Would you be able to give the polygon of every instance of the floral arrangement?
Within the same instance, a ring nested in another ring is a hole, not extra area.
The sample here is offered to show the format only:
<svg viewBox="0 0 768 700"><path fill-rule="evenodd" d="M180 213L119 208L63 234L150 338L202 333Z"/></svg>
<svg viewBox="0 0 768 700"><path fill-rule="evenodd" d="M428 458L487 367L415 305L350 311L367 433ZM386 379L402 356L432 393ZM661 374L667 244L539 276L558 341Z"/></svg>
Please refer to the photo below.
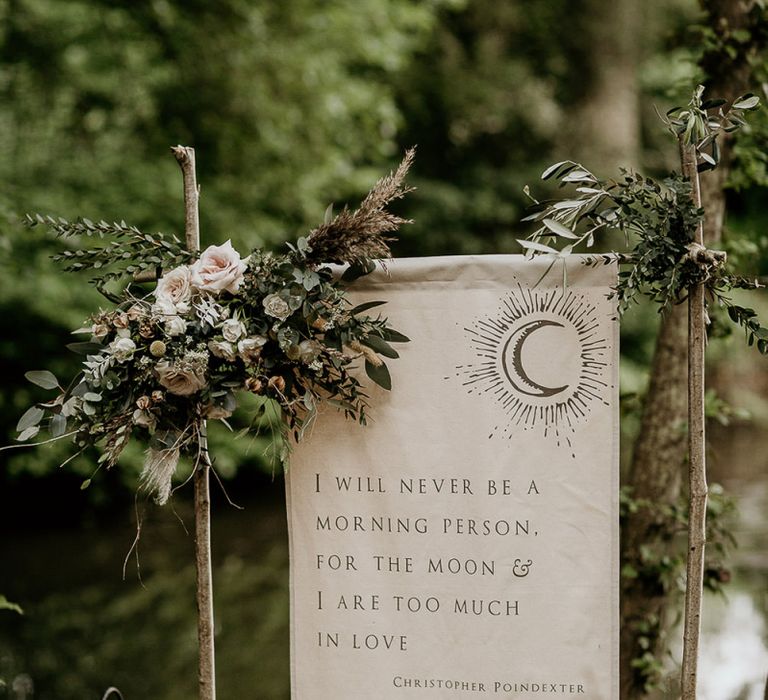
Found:
<svg viewBox="0 0 768 700"><path fill-rule="evenodd" d="M56 257L69 270L94 270L94 283L116 306L97 313L80 330L89 340L67 346L85 355L81 372L65 387L48 371L26 373L29 381L58 393L52 400L32 406L18 422L18 441L30 441L45 427L53 439L72 438L79 454L92 444L102 445L100 466L112 467L133 435L150 438L142 480L160 504L168 500L173 475L182 452L199 458L205 449L205 420L226 420L238 405L239 391L264 397L248 429L257 429L270 401L280 409L282 441L300 440L324 401L365 425L368 398L354 368L362 362L369 379L388 390L392 384L384 358L399 357L390 343L405 343L409 339L389 326L387 319L369 312L385 302L369 302L352 308L346 296L347 284L376 268L374 261L390 257L389 235L407 221L387 211L387 204L411 191L403 183L414 156L410 150L396 171L378 181L357 210L344 209L292 245L282 255L255 249L244 259L228 241L199 252L186 251L176 236L144 233L125 224L27 216L29 226L47 225L59 236L107 239L105 246L65 251ZM108 291L107 284L123 279L129 282L118 294ZM155 288L148 291L137 280L158 277ZM328 263L343 263L346 268L330 267Z"/></svg>

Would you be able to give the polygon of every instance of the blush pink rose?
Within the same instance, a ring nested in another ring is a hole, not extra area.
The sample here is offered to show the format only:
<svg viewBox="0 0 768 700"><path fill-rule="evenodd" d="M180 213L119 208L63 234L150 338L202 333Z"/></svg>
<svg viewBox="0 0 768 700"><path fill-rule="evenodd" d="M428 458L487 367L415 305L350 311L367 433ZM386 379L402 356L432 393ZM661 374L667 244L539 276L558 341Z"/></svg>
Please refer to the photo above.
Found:
<svg viewBox="0 0 768 700"><path fill-rule="evenodd" d="M225 291L236 294L243 279L243 275L247 266L241 259L239 254L232 246L229 240L221 246L209 246L201 255L200 259L191 266L191 285L199 290L215 294Z"/></svg>
<svg viewBox="0 0 768 700"><path fill-rule="evenodd" d="M175 305L189 300L191 294L190 283L190 269L186 266L180 266L168 272L159 279L155 291L155 296L158 301L168 303Z"/></svg>

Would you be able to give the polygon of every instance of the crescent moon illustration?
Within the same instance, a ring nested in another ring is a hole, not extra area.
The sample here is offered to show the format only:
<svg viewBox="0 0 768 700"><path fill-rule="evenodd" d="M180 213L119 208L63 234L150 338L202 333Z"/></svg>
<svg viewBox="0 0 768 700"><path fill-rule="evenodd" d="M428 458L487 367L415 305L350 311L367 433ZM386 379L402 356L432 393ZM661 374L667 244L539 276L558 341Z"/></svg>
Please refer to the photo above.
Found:
<svg viewBox="0 0 768 700"><path fill-rule="evenodd" d="M524 324L514 331L505 344L501 354L502 363L505 375L514 388L519 392L529 396L542 397L551 397L564 391L568 388L568 384L558 387L546 387L534 381L528 374L522 362L522 353L524 345L529 336L542 327L549 326L564 327L562 323L550 320L542 319ZM510 371L507 360L510 345L511 343L512 366Z"/></svg>

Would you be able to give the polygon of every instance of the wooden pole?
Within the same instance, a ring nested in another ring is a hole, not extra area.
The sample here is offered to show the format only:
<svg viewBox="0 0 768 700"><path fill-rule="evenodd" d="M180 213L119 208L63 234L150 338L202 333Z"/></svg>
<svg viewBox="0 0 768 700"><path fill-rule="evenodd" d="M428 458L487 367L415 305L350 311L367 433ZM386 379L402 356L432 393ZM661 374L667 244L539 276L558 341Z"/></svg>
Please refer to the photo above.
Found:
<svg viewBox="0 0 768 700"><path fill-rule="evenodd" d="M199 429L199 455L194 475L195 539L196 575L199 657L199 700L216 700L213 594L210 530L210 462L207 443L207 427L205 419L201 419ZM200 247L199 217L198 208L199 192L196 177L194 148L176 146L172 151L182 170L184 190L186 248L191 251L197 251Z"/></svg>
<svg viewBox="0 0 768 700"><path fill-rule="evenodd" d="M682 669L681 682L682 700L696 700L698 653L700 637L705 545L706 541L706 514L708 491L706 473L705 444L705 360L706 328L705 287L701 283L689 288L688 307L688 417L689 475L689 525ZM680 150L683 175L690 181L692 189L692 199L695 206L701 208L701 198L695 146L684 144L681 138ZM703 223L699 222L695 234L694 244L703 247Z"/></svg>

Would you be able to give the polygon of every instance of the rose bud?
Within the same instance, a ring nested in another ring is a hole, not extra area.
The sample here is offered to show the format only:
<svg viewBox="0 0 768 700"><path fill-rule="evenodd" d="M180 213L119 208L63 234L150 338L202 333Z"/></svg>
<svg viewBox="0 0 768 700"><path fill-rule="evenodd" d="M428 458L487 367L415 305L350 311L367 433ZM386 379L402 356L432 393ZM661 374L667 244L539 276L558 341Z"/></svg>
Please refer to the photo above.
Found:
<svg viewBox="0 0 768 700"><path fill-rule="evenodd" d="M255 394L261 393L264 387L263 382L257 378L253 377L248 377L245 382L245 388Z"/></svg>
<svg viewBox="0 0 768 700"><path fill-rule="evenodd" d="M164 392L163 392L159 390L154 390L151 394L151 398L154 403L159 403L163 401L164 401Z"/></svg>
<svg viewBox="0 0 768 700"><path fill-rule="evenodd" d="M270 377L268 381L269 387L274 389L280 393L282 393L285 389L286 383L283 377L278 375Z"/></svg>
<svg viewBox="0 0 768 700"><path fill-rule="evenodd" d="M150 408L152 402L149 396L142 396L137 399L136 404L139 409L144 410Z"/></svg>
<svg viewBox="0 0 768 700"><path fill-rule="evenodd" d="M125 313L120 313L113 316L112 323L115 328L123 329L128 327L129 323L129 316Z"/></svg>
<svg viewBox="0 0 768 700"><path fill-rule="evenodd" d="M153 324L149 321L141 321L139 329L139 333L141 337L148 339L154 336L155 332Z"/></svg>

